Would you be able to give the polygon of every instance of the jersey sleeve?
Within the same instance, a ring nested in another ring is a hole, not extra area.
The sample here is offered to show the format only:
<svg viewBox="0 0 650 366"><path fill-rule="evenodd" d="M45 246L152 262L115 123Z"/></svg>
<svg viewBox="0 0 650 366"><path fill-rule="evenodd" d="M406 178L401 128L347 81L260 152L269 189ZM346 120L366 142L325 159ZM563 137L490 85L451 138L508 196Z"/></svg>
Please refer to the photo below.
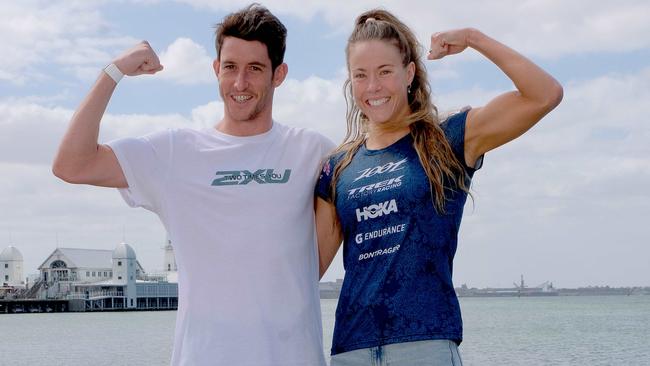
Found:
<svg viewBox="0 0 650 366"><path fill-rule="evenodd" d="M467 114L471 108L467 107L461 111L450 116L440 125L456 157L463 165L468 172L472 173L481 168L483 164L484 155L481 155L476 161L473 167L467 166L465 160L464 145Z"/></svg>
<svg viewBox="0 0 650 366"><path fill-rule="evenodd" d="M333 201L332 200L330 188L333 172L336 161L333 156L328 156L324 161L322 165L321 171L316 185L315 192L316 196L321 198L329 202Z"/></svg>
<svg viewBox="0 0 650 366"><path fill-rule="evenodd" d="M114 152L121 167L128 184L128 188L119 189L120 194L127 204L132 207L141 207L159 214L163 206L165 185L167 181L171 161L172 141L172 130L166 130L135 138L124 138L111 141L107 144Z"/></svg>

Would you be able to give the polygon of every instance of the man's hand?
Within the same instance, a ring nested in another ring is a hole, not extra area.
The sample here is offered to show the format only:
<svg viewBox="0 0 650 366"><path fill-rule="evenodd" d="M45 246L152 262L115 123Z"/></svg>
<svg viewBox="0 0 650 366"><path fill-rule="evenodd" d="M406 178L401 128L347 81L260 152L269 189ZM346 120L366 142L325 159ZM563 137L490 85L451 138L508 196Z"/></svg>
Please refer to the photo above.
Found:
<svg viewBox="0 0 650 366"><path fill-rule="evenodd" d="M430 51L426 59L433 60L437 60L449 55L457 54L465 50L468 46L468 37L471 30L467 28L459 29L435 33L431 37Z"/></svg>
<svg viewBox="0 0 650 366"><path fill-rule="evenodd" d="M134 76L144 74L155 74L163 69L163 65L160 64L160 60L147 41L142 41L115 59L113 62L124 75Z"/></svg>

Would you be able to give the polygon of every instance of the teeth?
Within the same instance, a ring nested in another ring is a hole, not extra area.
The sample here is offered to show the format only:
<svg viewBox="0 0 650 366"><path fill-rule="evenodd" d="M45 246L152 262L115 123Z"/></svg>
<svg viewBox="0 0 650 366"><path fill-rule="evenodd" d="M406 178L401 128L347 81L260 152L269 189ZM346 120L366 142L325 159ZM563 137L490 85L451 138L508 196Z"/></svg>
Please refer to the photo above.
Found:
<svg viewBox="0 0 650 366"><path fill-rule="evenodd" d="M385 98L373 100L368 100L368 103L372 106L378 106L387 102L390 99L387 97Z"/></svg>
<svg viewBox="0 0 650 366"><path fill-rule="evenodd" d="M234 98L236 102L242 103L251 99L253 97L251 96L239 95L237 96L233 96L233 100Z"/></svg>

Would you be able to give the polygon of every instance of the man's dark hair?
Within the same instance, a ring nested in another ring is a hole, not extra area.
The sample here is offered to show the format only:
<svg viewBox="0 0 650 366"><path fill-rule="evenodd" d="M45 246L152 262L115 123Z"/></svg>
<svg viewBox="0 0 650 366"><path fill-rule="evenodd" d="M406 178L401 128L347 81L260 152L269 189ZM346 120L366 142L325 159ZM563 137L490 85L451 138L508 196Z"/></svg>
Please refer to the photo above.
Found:
<svg viewBox="0 0 650 366"><path fill-rule="evenodd" d="M217 58L220 59L220 51L224 41L225 37L233 37L249 41L258 41L266 45L268 54L272 64L273 72L283 61L286 45L286 37L287 31L284 25L269 10L257 3L253 3L247 7L237 12L232 13L225 17L221 23L217 24L215 33L216 37L215 43L217 54Z"/></svg>

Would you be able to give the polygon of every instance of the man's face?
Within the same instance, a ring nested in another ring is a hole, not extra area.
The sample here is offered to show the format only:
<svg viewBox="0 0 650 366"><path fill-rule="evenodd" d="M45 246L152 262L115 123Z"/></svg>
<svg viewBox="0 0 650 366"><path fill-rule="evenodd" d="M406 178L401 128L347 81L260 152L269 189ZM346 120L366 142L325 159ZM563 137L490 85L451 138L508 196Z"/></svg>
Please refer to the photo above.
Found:
<svg viewBox="0 0 650 366"><path fill-rule="evenodd" d="M274 88L280 85L284 78L286 65L280 65L274 74L266 45L258 41L248 41L233 37L225 37L220 50L220 59L213 64L219 80L219 91L225 105L225 117L239 122L255 121L259 118L271 118L271 110Z"/></svg>

